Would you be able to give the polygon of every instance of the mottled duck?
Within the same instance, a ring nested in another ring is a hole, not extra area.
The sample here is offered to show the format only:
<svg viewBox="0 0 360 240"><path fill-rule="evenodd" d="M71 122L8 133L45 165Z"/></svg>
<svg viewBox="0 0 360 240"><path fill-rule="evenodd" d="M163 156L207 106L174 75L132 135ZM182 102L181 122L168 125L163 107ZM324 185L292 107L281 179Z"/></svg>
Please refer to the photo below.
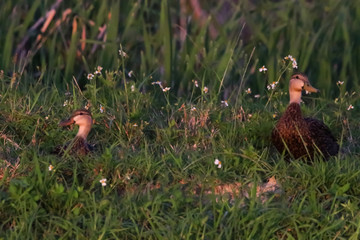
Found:
<svg viewBox="0 0 360 240"><path fill-rule="evenodd" d="M321 154L325 160L337 154L339 150L339 146L336 141L330 130L322 121L311 118L303 118L300 106L302 91L303 90L310 92L319 92L319 90L311 86L309 81L306 75L298 73L291 76L289 87L290 103L285 112L280 119L272 132L272 141L277 150L281 153L285 152L286 160L290 157L297 159L303 157L308 157L313 158L316 152Z"/></svg>
<svg viewBox="0 0 360 240"><path fill-rule="evenodd" d="M62 154L65 152L69 152L71 154L81 155L85 155L89 153L93 148L92 146L87 143L87 137L92 127L93 121L90 111L84 109L80 109L73 112L73 114L67 119L60 122L59 126L65 127L63 126L68 126L74 124L78 125L79 127L78 133L72 141L64 146L59 152Z"/></svg>

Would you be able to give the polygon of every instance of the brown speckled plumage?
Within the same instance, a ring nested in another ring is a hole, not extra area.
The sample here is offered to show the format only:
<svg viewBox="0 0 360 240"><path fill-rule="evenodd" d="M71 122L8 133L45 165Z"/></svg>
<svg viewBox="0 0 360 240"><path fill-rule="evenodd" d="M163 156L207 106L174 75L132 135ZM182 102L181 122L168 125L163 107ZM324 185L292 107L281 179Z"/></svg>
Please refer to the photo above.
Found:
<svg viewBox="0 0 360 240"><path fill-rule="evenodd" d="M280 119L272 133L272 141L277 150L281 153L286 149L286 156L289 157L291 156L296 159L301 157L308 156L313 157L318 148L326 159L330 156L337 155L339 147L329 128L322 122L316 119L308 118L303 118L301 112L300 105L296 103L291 103L288 107L286 111Z"/></svg>
<svg viewBox="0 0 360 240"><path fill-rule="evenodd" d="M303 118L299 102L302 99L298 99L298 101L292 102L289 105L287 109L276 125L272 133L272 141L277 150L281 153L285 152L286 158L292 157L296 159L302 157L308 157L313 158L315 153L320 151L320 154L326 159L337 154L339 149L339 146L336 141L329 128L322 122L316 119L308 118ZM290 94L294 90L290 88ZM304 75L297 75L302 76L308 78ZM292 80L295 75L293 75Z"/></svg>
<svg viewBox="0 0 360 240"><path fill-rule="evenodd" d="M75 137L74 139L66 144L62 147L60 148L59 153L61 155L62 155L66 152L67 152L71 155L86 155L93 150L93 146L87 143L86 139L79 137Z"/></svg>

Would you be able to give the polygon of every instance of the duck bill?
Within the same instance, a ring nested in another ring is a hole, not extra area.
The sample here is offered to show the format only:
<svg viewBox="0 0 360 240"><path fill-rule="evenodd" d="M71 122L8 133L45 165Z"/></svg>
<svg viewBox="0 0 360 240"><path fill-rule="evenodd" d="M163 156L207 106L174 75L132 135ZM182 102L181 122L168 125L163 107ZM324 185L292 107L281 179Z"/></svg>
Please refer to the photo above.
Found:
<svg viewBox="0 0 360 240"><path fill-rule="evenodd" d="M309 92L316 93L321 92L319 90L313 87L309 84L307 86L305 83L304 90L305 90Z"/></svg>
<svg viewBox="0 0 360 240"><path fill-rule="evenodd" d="M69 119L64 120L59 123L59 126L64 127L64 126L68 126L74 123L74 122L73 118L69 118Z"/></svg>

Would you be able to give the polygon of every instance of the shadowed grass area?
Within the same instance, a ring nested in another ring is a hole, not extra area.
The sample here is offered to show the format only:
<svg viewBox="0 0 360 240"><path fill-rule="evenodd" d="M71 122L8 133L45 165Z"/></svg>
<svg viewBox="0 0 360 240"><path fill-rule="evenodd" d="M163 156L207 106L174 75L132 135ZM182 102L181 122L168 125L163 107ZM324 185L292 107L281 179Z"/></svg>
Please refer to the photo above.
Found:
<svg viewBox="0 0 360 240"><path fill-rule="evenodd" d="M331 239L336 238L357 239L359 234L359 151L357 55L358 4L354 1L343 2L333 0L326 2L298 1L296 5L287 1L265 1L256 4L252 1L201 2L196 6L197 1L92 1L59 1L50 2L6 1L0 3L0 60L0 91L0 239L40 238L89 239L162 239L232 239L236 238L257 239ZM270 143L270 135L276 121L286 109L288 102L287 85L288 77L293 71L291 61L283 58L289 54L296 56L299 69L309 74L310 82L323 93L303 96L302 114L320 119L329 126L341 145L341 152L326 163L317 158L311 165L300 161L286 162ZM52 153L55 148L64 144L75 136L77 128L58 128L58 123L76 109L85 107L91 110L95 122L87 140L95 146L95 151L87 156L57 155ZM277 181L275 190L266 191L273 179ZM269 69L264 72L257 71L263 64ZM106 186L102 186L101 179L106 179ZM199 6L203 14L198 16Z"/></svg>

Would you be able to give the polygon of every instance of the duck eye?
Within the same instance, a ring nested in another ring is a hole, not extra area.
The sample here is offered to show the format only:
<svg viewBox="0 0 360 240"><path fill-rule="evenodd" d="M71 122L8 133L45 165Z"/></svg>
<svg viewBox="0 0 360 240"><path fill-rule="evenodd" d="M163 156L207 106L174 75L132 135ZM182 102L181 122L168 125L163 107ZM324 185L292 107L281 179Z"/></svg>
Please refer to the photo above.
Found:
<svg viewBox="0 0 360 240"><path fill-rule="evenodd" d="M299 79L299 76L297 74L296 79Z"/></svg>

